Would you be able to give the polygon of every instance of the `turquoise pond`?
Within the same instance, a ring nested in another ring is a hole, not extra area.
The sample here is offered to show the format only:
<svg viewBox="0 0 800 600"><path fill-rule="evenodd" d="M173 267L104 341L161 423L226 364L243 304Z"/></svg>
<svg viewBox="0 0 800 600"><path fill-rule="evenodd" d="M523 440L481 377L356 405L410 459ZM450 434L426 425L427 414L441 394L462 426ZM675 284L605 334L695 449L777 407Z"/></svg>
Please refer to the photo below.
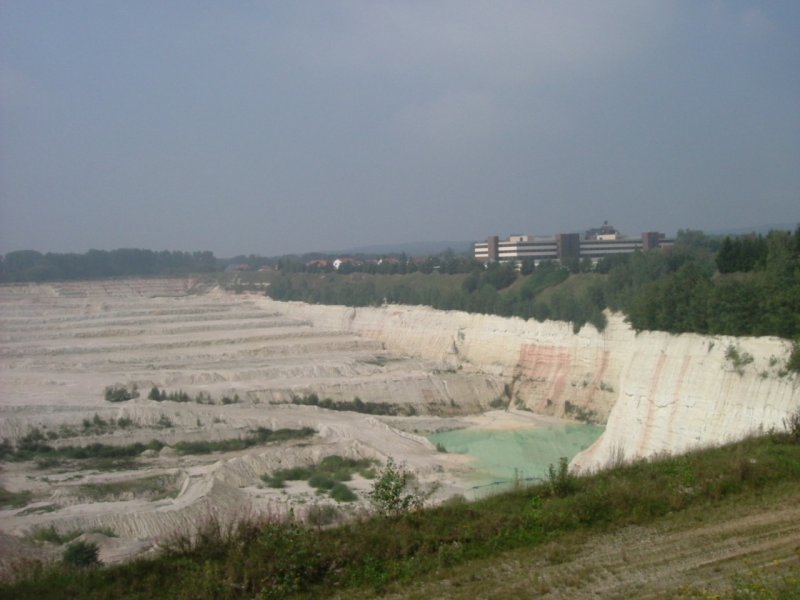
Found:
<svg viewBox="0 0 800 600"><path fill-rule="evenodd" d="M432 434L427 437L433 444L441 444L449 453L464 453L474 458L474 479L476 487L493 484L511 483L518 479L531 480L545 477L550 464L557 464L561 456L571 459L579 452L590 446L602 434L604 427L595 425L565 425L525 430L496 430L462 429Z"/></svg>

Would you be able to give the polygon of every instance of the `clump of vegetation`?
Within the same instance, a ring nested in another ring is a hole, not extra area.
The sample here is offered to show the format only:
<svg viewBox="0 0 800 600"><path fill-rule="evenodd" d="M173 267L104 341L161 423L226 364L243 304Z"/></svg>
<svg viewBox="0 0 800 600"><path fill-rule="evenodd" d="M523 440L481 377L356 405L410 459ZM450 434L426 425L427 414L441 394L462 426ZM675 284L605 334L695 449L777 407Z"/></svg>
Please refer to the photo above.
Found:
<svg viewBox="0 0 800 600"><path fill-rule="evenodd" d="M560 498L564 498L574 493L577 489L577 483L575 478L569 471L567 457L561 457L557 469L554 465L550 464L548 468L548 475L547 479L550 493Z"/></svg>
<svg viewBox="0 0 800 600"><path fill-rule="evenodd" d="M47 432L48 439L54 439L70 437L74 437L78 435L99 435L111 433L119 429L127 429L133 427L133 422L130 418L124 417L117 419L112 418L104 419L95 413L92 419L83 419L80 430L66 427L59 428L58 432L52 431Z"/></svg>
<svg viewBox="0 0 800 600"><path fill-rule="evenodd" d="M16 447L5 441L1 446L3 459L14 461L36 461L39 468L49 468L60 465L63 460L82 461L84 467L91 465L97 468L107 469L120 467L127 468L132 466L131 460L147 450L160 450L165 445L157 440L153 440L147 444L137 443L127 445L115 446L97 443L90 444L86 446L67 446L55 447L46 443L46 438L38 429L34 429L18 441Z"/></svg>
<svg viewBox="0 0 800 600"><path fill-rule="evenodd" d="M342 411L350 411L368 414L394 416L400 414L404 414L408 416L412 416L416 413L416 409L412 406L408 406L402 407L396 404L389 403L369 402L362 401L359 397L355 397L353 401L347 401L343 400L337 401L330 398L320 399L316 393L311 393L305 396L292 396L291 403L297 405L318 406L329 410Z"/></svg>
<svg viewBox="0 0 800 600"><path fill-rule="evenodd" d="M94 501L104 501L130 497L143 498L153 501L171 497L176 491L173 477L159 475L137 479L107 483L98 483L79 485L78 490L79 495Z"/></svg>
<svg viewBox="0 0 800 600"><path fill-rule="evenodd" d="M739 375L743 375L745 366L752 363L754 360L753 356L747 352L741 351L735 345L731 344L726 348L725 358L730 362L734 369Z"/></svg>
<svg viewBox="0 0 800 600"><path fill-rule="evenodd" d="M164 414L160 414L159 418L155 425L156 428L161 429L165 429L172 428L174 424L170 418Z"/></svg>
<svg viewBox="0 0 800 600"><path fill-rule="evenodd" d="M316 489L318 494L326 493L332 498L340 502L349 502L356 499L356 495L343 482L349 481L356 472L365 478L370 479L376 477L373 468L374 461L369 459L350 459L335 455L331 455L322 459L319 464L308 466L301 466L278 470L272 473L263 475L262 479L269 487L280 488L285 487L285 481L297 481L306 480L310 486Z"/></svg>
<svg viewBox="0 0 800 600"><path fill-rule="evenodd" d="M181 390L173 391L169 392L165 389L161 389L154 385L148 394L148 399L156 401L167 401L183 403L192 402L199 404L212 405L216 404L216 402L209 393L201 391L193 397L185 391ZM241 400L238 394L234 394L234 396L230 397L226 395L221 398L220 403L224 405L239 403Z"/></svg>
<svg viewBox="0 0 800 600"><path fill-rule="evenodd" d="M422 508L426 497L420 490L413 485L414 479L411 473L406 470L403 466L399 466L390 458L377 478L369 494L369 498L377 513L386 517L397 517L410 511Z"/></svg>
<svg viewBox="0 0 800 600"><path fill-rule="evenodd" d="M107 386L104 391L105 400L111 402L123 402L140 397L136 383L129 388L128 386L121 384L116 384L111 386Z"/></svg>
<svg viewBox="0 0 800 600"><path fill-rule="evenodd" d="M311 437L317 432L313 428L305 427L297 429L282 428L274 431L263 427L258 427L246 436L241 438L213 441L186 441L178 442L172 446L179 454L206 454L214 452L226 452L243 450L251 447L268 443L280 442Z"/></svg>
<svg viewBox="0 0 800 600"><path fill-rule="evenodd" d="M492 399L489 403L489 407L495 409L501 409L507 407L508 400L501 396Z"/></svg>
<svg viewBox="0 0 800 600"><path fill-rule="evenodd" d="M595 410L586 408L576 404L574 404L569 401L565 401L565 415L569 416L577 420L587 424L597 424L599 421L597 413Z"/></svg>
<svg viewBox="0 0 800 600"><path fill-rule="evenodd" d="M64 552L62 562L69 567L82 568L86 568L100 565L101 563L98 557L99 549L96 543L79 541L70 544Z"/></svg>

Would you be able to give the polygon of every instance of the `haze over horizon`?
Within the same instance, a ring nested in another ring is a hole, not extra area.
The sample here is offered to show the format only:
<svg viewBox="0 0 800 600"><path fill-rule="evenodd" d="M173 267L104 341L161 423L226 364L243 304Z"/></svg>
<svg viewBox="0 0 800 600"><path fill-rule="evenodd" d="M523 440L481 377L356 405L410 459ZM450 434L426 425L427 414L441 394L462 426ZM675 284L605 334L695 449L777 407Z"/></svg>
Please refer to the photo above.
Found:
<svg viewBox="0 0 800 600"><path fill-rule="evenodd" d="M681 228L719 230L800 221L800 4L794 1L666 2L397 2L313 1L301 3L130 2L7 0L0 5L0 253L25 249L65 252L128 247L212 251L219 256L298 253L425 240L480 240L491 234L576 232L608 221L628 235L652 229L672 233Z"/></svg>

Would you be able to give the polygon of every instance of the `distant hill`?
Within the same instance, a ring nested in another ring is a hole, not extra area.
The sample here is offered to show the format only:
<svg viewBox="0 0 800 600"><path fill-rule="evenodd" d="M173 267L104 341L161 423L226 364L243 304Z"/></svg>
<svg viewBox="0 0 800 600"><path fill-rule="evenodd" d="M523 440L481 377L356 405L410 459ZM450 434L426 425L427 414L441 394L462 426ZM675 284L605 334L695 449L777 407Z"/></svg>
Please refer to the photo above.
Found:
<svg viewBox="0 0 800 600"><path fill-rule="evenodd" d="M419 242L393 243L356 247L329 252L331 254L383 254L404 253L410 256L419 256L440 254L449 248L456 254L472 253L472 241L421 241Z"/></svg>

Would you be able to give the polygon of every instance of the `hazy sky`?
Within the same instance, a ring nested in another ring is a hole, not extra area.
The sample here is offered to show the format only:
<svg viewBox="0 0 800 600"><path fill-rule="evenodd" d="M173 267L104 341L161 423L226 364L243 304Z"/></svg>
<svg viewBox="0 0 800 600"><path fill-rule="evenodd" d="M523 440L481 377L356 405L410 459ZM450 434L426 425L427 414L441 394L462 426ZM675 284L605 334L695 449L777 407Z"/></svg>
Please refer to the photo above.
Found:
<svg viewBox="0 0 800 600"><path fill-rule="evenodd" d="M0 5L0 252L23 249L64 252L126 247L212 251L223 257L242 253L275 254L418 240L477 240L493 234L578 232L607 220L629 235L652 229L673 233L679 228L717 229L800 221L800 3L796 1L441 1L83 1L1 0Z"/></svg>

